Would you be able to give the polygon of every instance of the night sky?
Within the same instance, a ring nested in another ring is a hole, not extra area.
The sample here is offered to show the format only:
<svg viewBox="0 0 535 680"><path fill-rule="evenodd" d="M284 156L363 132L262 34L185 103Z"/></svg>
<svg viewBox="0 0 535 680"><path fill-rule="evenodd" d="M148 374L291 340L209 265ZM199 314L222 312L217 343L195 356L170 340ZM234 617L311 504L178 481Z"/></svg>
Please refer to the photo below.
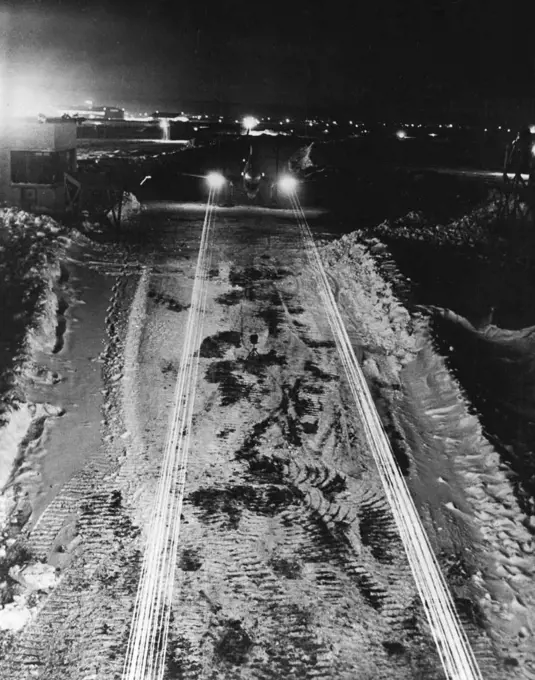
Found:
<svg viewBox="0 0 535 680"><path fill-rule="evenodd" d="M359 106L377 107L439 105L453 98L496 97L535 97L534 11L515 11L515 3L475 0L371 0L349 3L327 0L320 2L295 0L262 2L237 2L233 0L132 0L126 2L80 0L0 1L0 29L3 89L13 86L14 81L37 93L42 91L64 103L77 103L89 98L99 103L166 108L190 102L219 102L222 107L234 105L260 113L272 107L309 112L320 110L358 110Z"/></svg>

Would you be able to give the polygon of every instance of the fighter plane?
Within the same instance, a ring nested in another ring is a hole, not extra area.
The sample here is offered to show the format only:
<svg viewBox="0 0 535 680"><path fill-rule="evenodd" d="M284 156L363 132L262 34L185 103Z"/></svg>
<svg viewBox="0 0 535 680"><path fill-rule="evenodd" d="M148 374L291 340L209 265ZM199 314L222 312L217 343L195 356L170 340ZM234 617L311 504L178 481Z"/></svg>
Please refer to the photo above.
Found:
<svg viewBox="0 0 535 680"><path fill-rule="evenodd" d="M207 178L208 184L219 189L221 198L225 203L233 203L236 192L243 192L249 200L256 201L261 195L272 202L276 202L278 193L289 194L296 190L299 184L310 181L314 175L325 170L315 164L310 157L314 142L297 150L289 159L280 173L278 169L278 162L266 172L263 167L270 168L269 158L265 167L266 158L262 157L260 151L251 144L247 156L242 159L243 166L239 174L228 169L221 172L210 173Z"/></svg>
<svg viewBox="0 0 535 680"><path fill-rule="evenodd" d="M233 204L236 193L244 193L250 201L254 201L259 197L261 193L265 194L266 190L270 191L270 179L261 168L261 156L251 143L249 147L248 154L240 160L241 170L237 172L229 167L219 172L212 172L207 177L208 185L218 189L220 193L220 199L224 202Z"/></svg>
<svg viewBox="0 0 535 680"><path fill-rule="evenodd" d="M243 188L249 199L253 199L257 197L263 179L265 179L265 172L261 171L258 159L253 152L253 146L250 144L248 157L243 159L245 165L241 174L243 181Z"/></svg>

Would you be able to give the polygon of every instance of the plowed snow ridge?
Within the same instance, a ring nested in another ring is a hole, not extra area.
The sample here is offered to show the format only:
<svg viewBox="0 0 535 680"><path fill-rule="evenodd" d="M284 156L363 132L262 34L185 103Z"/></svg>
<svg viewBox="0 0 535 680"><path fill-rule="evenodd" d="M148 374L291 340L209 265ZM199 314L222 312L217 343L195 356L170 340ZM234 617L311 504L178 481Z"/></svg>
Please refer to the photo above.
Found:
<svg viewBox="0 0 535 680"><path fill-rule="evenodd" d="M207 292L206 282L210 263L211 232L213 227L214 191L210 190L201 238L192 295L179 371L176 384L160 479L149 530L146 549L134 610L123 672L123 680L161 680L164 676L175 569L187 464L199 361L198 349L202 338Z"/></svg>
<svg viewBox="0 0 535 680"><path fill-rule="evenodd" d="M481 672L465 632L462 627L447 585L437 562L405 481L393 455L392 449L377 412L339 311L311 231L296 195L292 193L291 200L311 268L316 277L318 288L328 319L364 429L365 434L375 461L403 543L414 578L446 676L452 680L482 680Z"/></svg>

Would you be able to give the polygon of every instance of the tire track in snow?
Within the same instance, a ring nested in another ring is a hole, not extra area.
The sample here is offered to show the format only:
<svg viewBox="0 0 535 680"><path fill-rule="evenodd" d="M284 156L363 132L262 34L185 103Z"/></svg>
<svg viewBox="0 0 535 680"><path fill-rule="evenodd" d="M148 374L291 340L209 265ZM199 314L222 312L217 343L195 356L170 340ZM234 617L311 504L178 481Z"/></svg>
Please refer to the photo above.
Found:
<svg viewBox="0 0 535 680"><path fill-rule="evenodd" d="M350 573L365 598L374 607L381 610L385 624L393 635L397 628L399 636L403 634L399 613L400 605L406 597L404 586L396 588L400 575L410 578L407 561L395 559L395 554L399 555L402 547L390 508L378 488L375 496L355 488L345 474L335 467L318 461L317 455L322 455L323 460L328 459L326 447L312 445L308 437L306 442L300 442L302 447L291 450L289 458L278 458L284 470L284 482L301 492L303 503L321 525L312 524L299 512L294 515L289 524L302 524L304 520L308 528L308 535L314 539L312 550L305 555L311 562L327 558L320 546L323 539L331 542L330 549L335 555L341 550L343 567ZM378 514L382 522L362 542L369 547L374 558L385 553L385 540L389 542L389 560L383 559L384 582L387 586L381 585L371 573L377 571L376 565L367 568L355 559L361 551L360 541L364 532L376 521ZM318 584L326 586L326 592L332 591L338 579L327 577L327 580L320 578ZM283 419L282 415L271 414L272 420ZM267 426L257 428L257 435ZM323 406L316 409L319 415L323 410ZM246 446L254 449L253 441ZM317 395L320 406L322 399Z"/></svg>
<svg viewBox="0 0 535 680"><path fill-rule="evenodd" d="M365 430L409 560L414 577L446 675L453 680L468 680L482 678L479 667L457 614L450 594L413 503L404 480L394 459L391 447L385 434L343 323L311 232L296 196L292 195L291 200L300 227L304 245L311 265L316 274L318 287L347 376L352 393L360 413Z"/></svg>
<svg viewBox="0 0 535 680"><path fill-rule="evenodd" d="M131 601L132 590L128 568L122 577L113 579L115 589L114 602L107 615L108 625L105 635L88 636L80 647L74 640L74 631L86 624L88 633L96 624L90 614L94 607L94 594L89 587L91 582L98 588L107 580L106 571L114 570L132 550L125 547L136 534L136 530L117 504L116 489L113 473L117 466L116 447L102 446L87 465L67 483L42 514L25 539L33 555L45 561L57 551L67 552L69 559L60 581L13 644L0 666L1 676L21 680L53 673L55 680L76 672L79 678L94 677L91 667L111 673L120 669L110 653L110 664L102 648L115 645L121 637L120 629ZM105 361L103 368L108 397L122 388L116 377L122 370L117 360L121 353L126 320L121 317L122 300L133 282L128 265L128 253L113 285L106 321L108 340L102 357ZM110 428L115 416L107 407L109 398L104 407L103 427ZM135 563L135 550L130 560Z"/></svg>
<svg viewBox="0 0 535 680"><path fill-rule="evenodd" d="M370 556L360 552L357 540L348 546L346 520L353 522L357 535L359 499L370 495L350 486L346 500L340 496L345 476L326 450L320 451L315 433L306 433L300 424L309 414L309 409L300 409L299 403L309 391L304 375L318 373L318 367L303 371L302 344L294 348L300 358L290 362L297 379L287 377L288 368L276 366L275 375L269 374L275 383L286 385L284 390L269 389L282 400L267 412L269 402L261 395L250 399L247 417L249 433L233 453L241 465L224 484L217 473L211 486L201 479L199 488L195 488L194 473L189 478L190 491L183 507L187 523L182 536L188 542L188 526L199 544L210 548L201 551L199 571L188 571L183 591L189 602L177 603L172 641L184 677L201 678L203 668L219 667L219 678L234 678L239 671L246 677L277 679L287 674L299 677L342 678L366 677L410 679L424 670L427 678L442 677L435 651L425 647L425 635L419 633L411 623L414 589L407 590L411 572L400 548L397 561L385 567ZM219 645L226 637L222 621L204 622L210 613L199 608L194 594L207 587L227 617L238 618L252 638L252 647L242 668L220 666ZM239 420L229 414L240 405L233 403L212 414L225 432ZM325 402L333 396L318 394L313 411L316 418L332 419ZM287 440L290 430L299 435L301 446L289 446ZM255 284L263 291L267 282L255 274ZM323 437L328 427L319 423L317 437ZM330 448L347 445L346 439L329 444ZM282 327L276 342L287 343ZM327 349L322 346L309 350L314 355ZM426 650L427 659L415 651L418 646ZM233 456L225 441L223 456ZM414 643L406 638L410 627ZM347 436L336 428L338 438ZM256 413L251 423L251 405ZM176 648L188 649L187 656ZM341 646L335 653L330 645ZM276 546L264 545L272 539ZM196 634L188 632L193 624ZM377 497L384 497L379 487Z"/></svg>
<svg viewBox="0 0 535 680"><path fill-rule="evenodd" d="M46 559L53 547L53 543L65 520L72 514L76 514L80 504L85 497L90 497L94 491L96 480L108 472L112 463L108 452L103 449L98 453L84 469L67 483L42 514L37 523L31 527L28 538L29 548L40 559ZM122 268L115 283L112 287L112 294L107 311L106 324L108 332L108 340L102 356L105 360L115 356L119 353L121 345L121 334L117 327L116 312L125 287L128 283L128 272L127 263L123 262ZM112 374L115 369L109 370L105 365L104 372L108 371L107 381L109 386L113 386ZM107 417L105 413L105 423Z"/></svg>

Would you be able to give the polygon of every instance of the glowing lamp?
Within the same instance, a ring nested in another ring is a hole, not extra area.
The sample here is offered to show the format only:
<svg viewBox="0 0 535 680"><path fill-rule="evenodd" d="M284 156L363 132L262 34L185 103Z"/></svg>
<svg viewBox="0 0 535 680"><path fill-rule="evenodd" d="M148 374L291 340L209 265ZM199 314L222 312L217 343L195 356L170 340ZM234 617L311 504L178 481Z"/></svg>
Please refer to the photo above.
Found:
<svg viewBox="0 0 535 680"><path fill-rule="evenodd" d="M225 182L225 177L221 173L217 172L212 172L207 175L206 180L209 187L216 190L221 189Z"/></svg>
<svg viewBox="0 0 535 680"><path fill-rule="evenodd" d="M531 125L533 126L530 126L530 132L531 134L535 134L535 125Z"/></svg>
<svg viewBox="0 0 535 680"><path fill-rule="evenodd" d="M406 138L407 136L407 135L406 131L402 130L398 130L396 133L397 138L401 140Z"/></svg>
<svg viewBox="0 0 535 680"><path fill-rule="evenodd" d="M278 183L279 187L284 193L288 194L292 193L296 190L297 186L297 180L293 177L289 175L280 178Z"/></svg>
<svg viewBox="0 0 535 680"><path fill-rule="evenodd" d="M259 121L255 118L251 116L247 116L243 119L242 123L243 127L248 131L252 130L254 128L258 125Z"/></svg>

